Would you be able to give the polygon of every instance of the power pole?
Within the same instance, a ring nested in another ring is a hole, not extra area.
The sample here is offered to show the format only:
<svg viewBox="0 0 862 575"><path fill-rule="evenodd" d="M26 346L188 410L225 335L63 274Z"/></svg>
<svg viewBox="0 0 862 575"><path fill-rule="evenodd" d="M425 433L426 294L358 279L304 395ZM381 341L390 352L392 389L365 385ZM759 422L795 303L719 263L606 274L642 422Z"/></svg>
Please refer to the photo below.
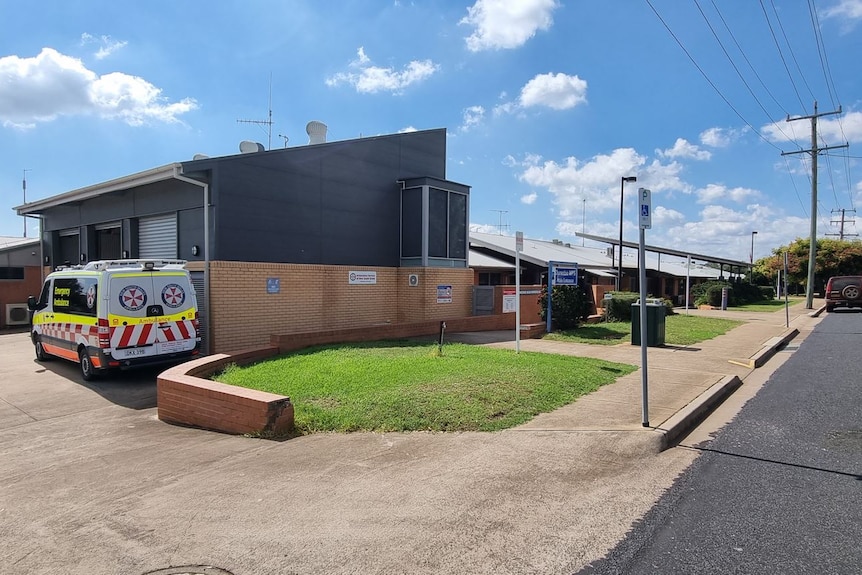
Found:
<svg viewBox="0 0 862 575"><path fill-rule="evenodd" d="M845 226L845 216L846 212L850 211L855 213L855 209L848 210L844 209L834 210L833 209L832 213L840 212L841 216L840 221L831 221L830 223L834 225L839 224L839 234L830 233L825 235L832 236L839 236L839 240L844 240L845 236L858 236L858 234L845 234L844 230Z"/></svg>
<svg viewBox="0 0 862 575"><path fill-rule="evenodd" d="M808 271L806 290L806 309L812 309L816 259L816 231L817 209L817 159L820 152L832 149L847 148L848 144L818 148L817 137L817 117L838 114L842 113L840 105L837 111L822 113L817 113L817 102L814 101L814 114L807 116L801 116L792 118L788 115L786 122L804 119L811 119L811 148L807 150L800 150L792 152L782 152L781 156L802 153L810 153L811 157L812 173L811 182L812 182L810 228L810 239Z"/></svg>

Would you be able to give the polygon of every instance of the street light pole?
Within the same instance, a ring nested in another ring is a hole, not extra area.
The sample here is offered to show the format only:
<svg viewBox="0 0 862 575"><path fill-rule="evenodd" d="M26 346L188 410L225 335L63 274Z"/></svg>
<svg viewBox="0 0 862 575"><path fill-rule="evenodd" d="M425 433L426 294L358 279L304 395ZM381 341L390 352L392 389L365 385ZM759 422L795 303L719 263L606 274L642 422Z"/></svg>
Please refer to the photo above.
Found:
<svg viewBox="0 0 862 575"><path fill-rule="evenodd" d="M751 231L751 236L750 261L749 278L751 283L753 283L753 255L754 249L755 235L759 232L755 231Z"/></svg>
<svg viewBox="0 0 862 575"><path fill-rule="evenodd" d="M624 194L624 186L626 182L636 182L637 180L636 176L631 176L627 177L621 177L620 208L619 239L619 256L618 271L616 281L615 291L620 291L621 287L623 246L623 216Z"/></svg>

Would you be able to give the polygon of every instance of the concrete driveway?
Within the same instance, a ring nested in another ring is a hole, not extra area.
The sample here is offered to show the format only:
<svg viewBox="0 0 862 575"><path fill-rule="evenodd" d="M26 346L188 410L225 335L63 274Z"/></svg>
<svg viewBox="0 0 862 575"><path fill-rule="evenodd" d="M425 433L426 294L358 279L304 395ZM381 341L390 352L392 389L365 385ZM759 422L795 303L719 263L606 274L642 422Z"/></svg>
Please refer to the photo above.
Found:
<svg viewBox="0 0 862 575"><path fill-rule="evenodd" d="M215 573L202 566L214 566L236 575L302 573L570 573L606 553L649 508L697 454L681 449L655 454L653 433L645 432L512 430L496 433L323 434L278 443L172 426L155 418L155 371L123 374L84 384L75 365L59 361L38 364L25 332L0 336L0 574L145 574L172 567L171 573Z"/></svg>

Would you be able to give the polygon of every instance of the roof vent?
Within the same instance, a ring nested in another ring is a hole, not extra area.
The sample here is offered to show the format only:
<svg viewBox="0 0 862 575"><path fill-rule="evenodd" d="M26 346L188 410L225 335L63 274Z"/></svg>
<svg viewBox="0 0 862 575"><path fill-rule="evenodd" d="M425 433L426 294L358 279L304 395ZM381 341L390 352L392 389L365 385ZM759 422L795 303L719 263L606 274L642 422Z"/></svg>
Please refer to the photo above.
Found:
<svg viewBox="0 0 862 575"><path fill-rule="evenodd" d="M317 144L326 143L327 126L323 123L318 121L310 121L306 127L306 131L309 137L309 144Z"/></svg>
<svg viewBox="0 0 862 575"><path fill-rule="evenodd" d="M252 141L245 140L240 142L239 147L240 152L245 154L248 153L253 153L265 151L265 147L260 143Z"/></svg>
<svg viewBox="0 0 862 575"><path fill-rule="evenodd" d="M198 153L193 156L193 159L194 161L206 159L210 158L207 155Z"/></svg>

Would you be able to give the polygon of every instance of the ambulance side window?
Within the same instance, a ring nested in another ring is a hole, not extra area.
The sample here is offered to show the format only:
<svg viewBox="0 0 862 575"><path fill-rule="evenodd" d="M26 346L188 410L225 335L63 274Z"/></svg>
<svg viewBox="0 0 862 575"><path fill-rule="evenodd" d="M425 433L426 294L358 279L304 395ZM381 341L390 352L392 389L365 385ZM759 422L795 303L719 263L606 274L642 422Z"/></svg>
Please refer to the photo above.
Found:
<svg viewBox="0 0 862 575"><path fill-rule="evenodd" d="M38 302L38 309L44 309L48 304L50 298L51 280L47 280L44 284L41 291Z"/></svg>
<svg viewBox="0 0 862 575"><path fill-rule="evenodd" d="M55 278L53 292L53 306L55 311L81 315L96 316L97 288L97 278Z"/></svg>

